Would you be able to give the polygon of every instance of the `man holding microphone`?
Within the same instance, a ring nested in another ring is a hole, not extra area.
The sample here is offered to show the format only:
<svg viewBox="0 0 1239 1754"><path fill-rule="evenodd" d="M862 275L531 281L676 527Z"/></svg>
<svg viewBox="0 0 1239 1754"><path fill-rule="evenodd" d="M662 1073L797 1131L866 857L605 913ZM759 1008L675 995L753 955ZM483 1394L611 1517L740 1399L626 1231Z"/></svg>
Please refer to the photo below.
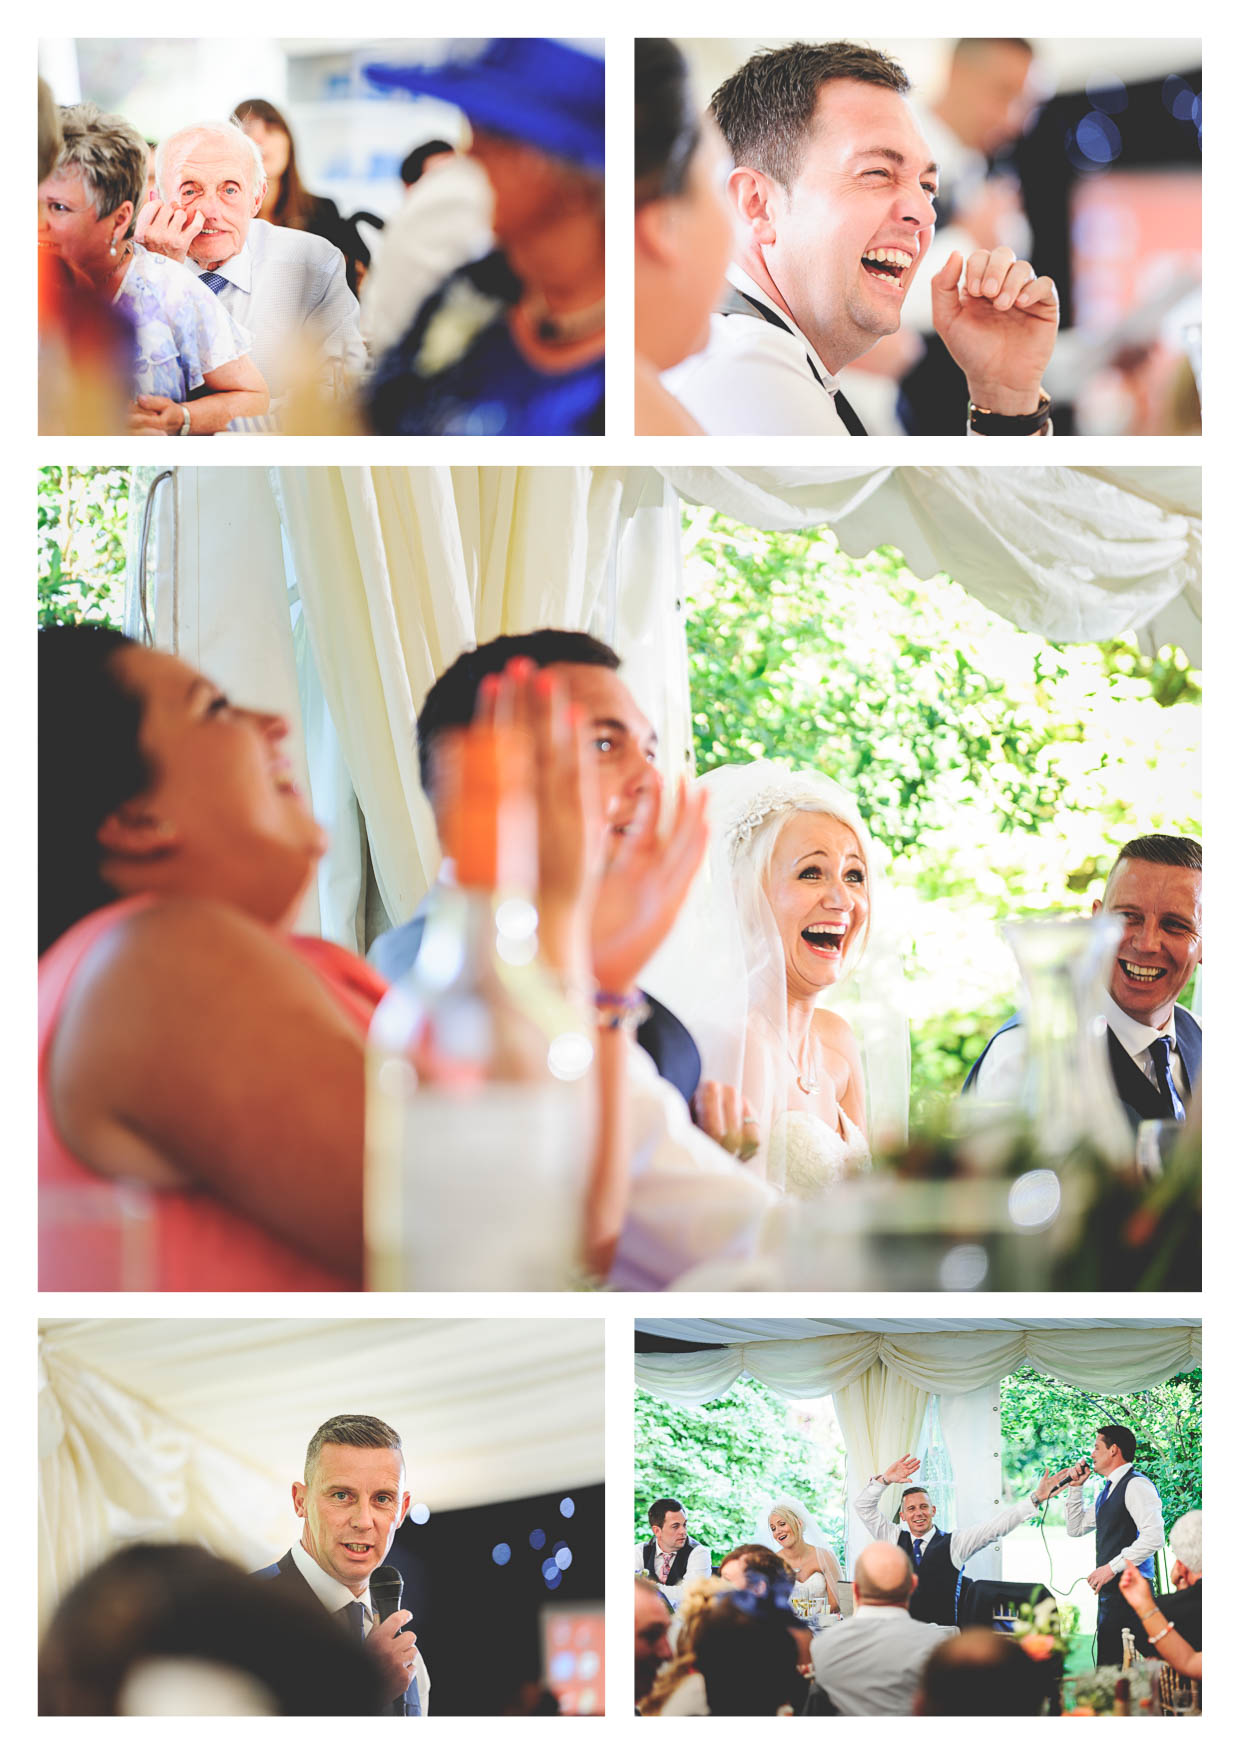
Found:
<svg viewBox="0 0 1239 1754"><path fill-rule="evenodd" d="M370 1600L370 1578L384 1562L410 1504L400 1437L394 1429L374 1416L337 1415L320 1425L307 1449L304 1480L292 1485L293 1508L303 1523L302 1540L274 1564L254 1573L302 1595L308 1590L354 1636L362 1638L387 1683L391 1715L418 1716L426 1714L430 1681L408 1622L413 1616L401 1608L381 1618Z"/></svg>
<svg viewBox="0 0 1239 1754"><path fill-rule="evenodd" d="M1119 1581L1128 1563L1150 1581L1154 1575L1154 1553L1166 1543L1161 1498L1151 1480L1133 1466L1136 1449L1136 1435L1126 1426L1106 1425L1098 1429L1091 1461L1081 1460L1070 1473L1066 1505L1067 1535L1077 1538L1094 1531L1096 1567L1086 1580L1098 1596L1097 1659L1099 1666L1122 1663L1122 1627L1140 1632L1139 1618L1120 1592ZM1084 1505L1081 1488L1090 1471L1103 1476L1103 1488L1092 1505Z"/></svg>

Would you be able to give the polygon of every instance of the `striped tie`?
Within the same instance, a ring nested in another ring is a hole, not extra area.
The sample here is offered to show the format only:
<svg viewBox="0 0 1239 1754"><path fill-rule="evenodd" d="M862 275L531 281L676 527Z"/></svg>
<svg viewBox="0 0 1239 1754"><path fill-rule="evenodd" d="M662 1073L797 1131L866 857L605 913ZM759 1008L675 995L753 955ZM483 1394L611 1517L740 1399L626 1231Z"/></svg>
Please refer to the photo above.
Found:
<svg viewBox="0 0 1239 1754"><path fill-rule="evenodd" d="M1171 1040L1169 1036L1159 1036L1148 1047L1156 1077L1157 1085L1163 1097L1169 1104L1172 1118L1178 1121L1186 1119L1184 1106L1174 1081L1171 1069Z"/></svg>
<svg viewBox="0 0 1239 1754"><path fill-rule="evenodd" d="M204 273L199 276L200 282L205 285L214 293L218 295L224 286L229 284L225 276L213 271Z"/></svg>

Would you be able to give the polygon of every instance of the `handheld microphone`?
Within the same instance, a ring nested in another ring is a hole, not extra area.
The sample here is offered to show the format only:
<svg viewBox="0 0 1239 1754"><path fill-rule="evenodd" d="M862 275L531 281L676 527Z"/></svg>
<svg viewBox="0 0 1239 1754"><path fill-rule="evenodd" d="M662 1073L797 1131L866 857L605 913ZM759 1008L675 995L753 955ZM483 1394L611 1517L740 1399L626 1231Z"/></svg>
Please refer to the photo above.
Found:
<svg viewBox="0 0 1239 1754"><path fill-rule="evenodd" d="M377 1621L381 1622L400 1609L403 1587L403 1576L395 1566L385 1565L378 1568L372 1573L369 1581L372 1608Z"/></svg>
<svg viewBox="0 0 1239 1754"><path fill-rule="evenodd" d="M369 1579L371 1606L377 1623L381 1623L400 1609L404 1581L401 1572L392 1565L377 1567ZM405 1698L401 1696L392 1702L389 1711L397 1715L404 1715L406 1708Z"/></svg>

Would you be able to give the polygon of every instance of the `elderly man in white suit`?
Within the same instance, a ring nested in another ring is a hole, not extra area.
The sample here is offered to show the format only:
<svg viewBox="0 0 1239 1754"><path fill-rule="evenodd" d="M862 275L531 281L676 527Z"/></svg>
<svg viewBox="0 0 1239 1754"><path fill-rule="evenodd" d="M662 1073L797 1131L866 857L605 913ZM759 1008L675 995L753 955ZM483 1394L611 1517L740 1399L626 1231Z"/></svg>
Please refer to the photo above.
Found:
<svg viewBox="0 0 1239 1754"><path fill-rule="evenodd" d="M235 320L253 336L253 356L272 393L271 411L257 420L232 422L232 430L279 431L290 391L304 386L326 400L350 390L365 372L366 360L357 299L347 285L344 257L334 244L312 233L273 225L256 217L267 188L258 145L233 123L207 121L177 131L160 143L155 160L156 192L139 217L135 238L147 249L186 264L218 296Z"/></svg>

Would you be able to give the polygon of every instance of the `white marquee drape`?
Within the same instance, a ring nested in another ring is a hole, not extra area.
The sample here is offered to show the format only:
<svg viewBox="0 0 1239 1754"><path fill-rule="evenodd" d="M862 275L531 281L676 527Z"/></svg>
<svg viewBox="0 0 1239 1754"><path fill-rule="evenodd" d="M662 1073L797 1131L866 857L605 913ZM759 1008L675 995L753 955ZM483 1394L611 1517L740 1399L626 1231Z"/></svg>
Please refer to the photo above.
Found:
<svg viewBox="0 0 1239 1754"><path fill-rule="evenodd" d="M148 620L155 636L213 675L240 699L284 710L293 722L293 766L310 769L311 795L332 824L334 843L319 890L322 930L356 949L366 944L366 851L386 919L407 918L432 880L438 856L431 815L416 774L415 717L433 678L465 648L497 635L547 625L586 629L617 647L634 694L659 729L668 774L691 765L691 723L681 590L681 497L766 530L830 526L852 556L891 543L923 578L944 570L993 610L1033 632L1062 641L1100 640L1134 628L1148 647L1172 640L1200 655L1200 470L1188 468L990 467L824 469L334 467L175 471L175 495L157 494L151 546L157 556L144 605L131 579L126 625L137 634Z"/></svg>
<svg viewBox="0 0 1239 1754"><path fill-rule="evenodd" d="M142 1538L195 1540L250 1567L270 1561L297 1537L288 1488L301 1475L306 1443L323 1418L342 1411L373 1411L402 1433L411 1491L432 1513L597 1483L603 1478L603 1324L568 1320L213 1320L47 1321L40 1324L39 1608L45 1620L66 1587L122 1541Z"/></svg>
<svg viewBox="0 0 1239 1754"><path fill-rule="evenodd" d="M840 1393L876 1368L927 1394L958 1394L997 1382L1026 1363L1044 1374L1103 1395L1147 1387L1201 1362L1201 1328L1185 1325L1181 1327L1093 1327L889 1333L862 1331L781 1341L760 1341L686 1353L639 1353L636 1358L636 1383L647 1392L680 1404L699 1404L718 1397L743 1375L750 1375L792 1399Z"/></svg>

